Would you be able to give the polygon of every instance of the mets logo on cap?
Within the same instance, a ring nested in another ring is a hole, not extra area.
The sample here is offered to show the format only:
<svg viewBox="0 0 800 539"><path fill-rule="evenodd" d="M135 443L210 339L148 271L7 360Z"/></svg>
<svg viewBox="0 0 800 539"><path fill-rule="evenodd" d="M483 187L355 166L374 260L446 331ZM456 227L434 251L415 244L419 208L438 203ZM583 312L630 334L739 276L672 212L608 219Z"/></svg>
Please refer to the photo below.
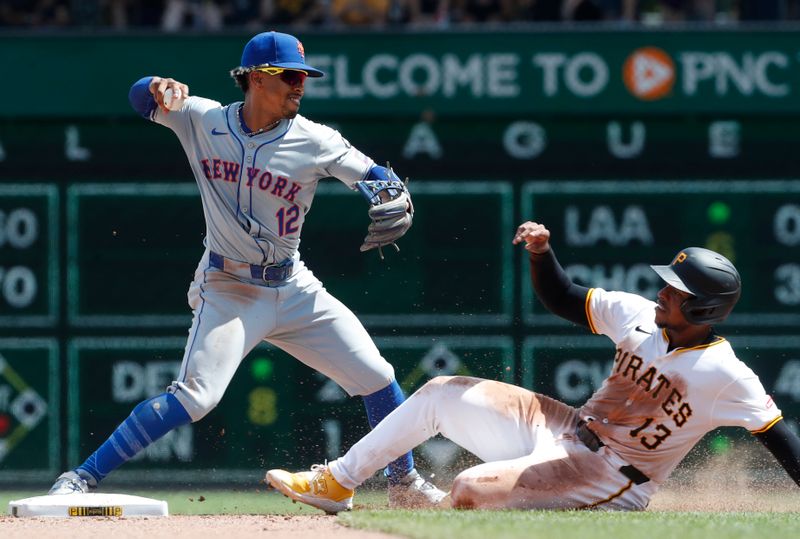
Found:
<svg viewBox="0 0 800 539"><path fill-rule="evenodd" d="M325 73L305 63L305 52L303 44L294 36L273 31L259 33L247 43L244 48L240 65L244 68L254 68L260 66L267 66L304 71L310 77L322 77Z"/></svg>

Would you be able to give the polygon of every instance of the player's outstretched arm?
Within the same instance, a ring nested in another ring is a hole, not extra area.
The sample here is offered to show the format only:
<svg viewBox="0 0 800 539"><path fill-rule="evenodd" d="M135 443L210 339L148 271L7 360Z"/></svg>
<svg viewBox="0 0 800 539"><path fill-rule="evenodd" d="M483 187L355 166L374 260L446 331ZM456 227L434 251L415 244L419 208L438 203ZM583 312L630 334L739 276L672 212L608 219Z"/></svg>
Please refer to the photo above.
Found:
<svg viewBox="0 0 800 539"><path fill-rule="evenodd" d="M585 304L588 288L573 283L566 274L557 260L549 243L550 232L544 225L529 221L519 226L512 241L516 245L524 242L525 248L530 253L530 266L532 285L538 297L544 306L554 314L579 325L589 328L589 322L586 315Z"/></svg>
<svg viewBox="0 0 800 539"><path fill-rule="evenodd" d="M790 430L784 420L780 420L771 428L765 432L756 434L755 435L767 449L771 452L793 480L800 486L800 438Z"/></svg>
<svg viewBox="0 0 800 539"><path fill-rule="evenodd" d="M136 81L132 86L129 92L129 101L133 109L135 110L142 116L149 119L156 107L160 107L164 112L169 112L169 108L164 104L164 96L168 89L171 89L175 95L180 95L184 99L189 96L189 89L187 85L173 79L154 76L148 76Z"/></svg>

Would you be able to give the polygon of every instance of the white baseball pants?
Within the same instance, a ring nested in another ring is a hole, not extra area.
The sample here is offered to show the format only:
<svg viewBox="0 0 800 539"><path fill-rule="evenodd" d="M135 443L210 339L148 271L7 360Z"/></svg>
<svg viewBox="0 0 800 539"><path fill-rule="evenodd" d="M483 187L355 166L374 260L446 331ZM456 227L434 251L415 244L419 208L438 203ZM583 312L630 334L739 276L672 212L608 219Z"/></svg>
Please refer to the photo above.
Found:
<svg viewBox="0 0 800 539"><path fill-rule="evenodd" d="M188 299L194 315L178 379L169 388L186 409L193 421L198 421L218 404L243 358L261 341L266 340L337 383L350 395L368 395L386 387L394 380L394 369L380 354L374 343L356 316L343 304L326 291L321 283L301 261L296 259L292 276L281 287L267 287L263 282L251 277L247 265L237 274L209 267L207 251L198 267L188 293Z"/></svg>
<svg viewBox="0 0 800 539"><path fill-rule="evenodd" d="M578 420L577 410L558 401L509 384L469 377L438 377L427 383L349 450L344 456L328 464L331 472L344 487L355 488L391 461L435 435L441 434L486 462L466 470L456 477L451 494L453 506L466 508L563 509L589 508L627 510L644 510L655 487L651 483L636 485L618 470L626 463L604 446L594 453L574 435Z"/></svg>

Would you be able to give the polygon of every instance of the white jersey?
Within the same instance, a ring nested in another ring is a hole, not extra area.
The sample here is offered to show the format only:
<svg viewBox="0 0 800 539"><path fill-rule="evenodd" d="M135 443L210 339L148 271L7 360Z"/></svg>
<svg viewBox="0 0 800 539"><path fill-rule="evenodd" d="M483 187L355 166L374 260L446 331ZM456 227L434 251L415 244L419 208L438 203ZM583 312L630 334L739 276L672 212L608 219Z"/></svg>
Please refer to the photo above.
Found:
<svg viewBox="0 0 800 539"><path fill-rule="evenodd" d="M677 348L669 351L667 333L655 326L655 303L633 294L593 289L587 294L586 310L591 330L609 337L617 346L612 373L579 412L581 418L594 420L590 427L606 445L657 483L662 483L686 454L708 432L721 426L739 426L756 433L768 429L781 418L781 412L768 395L754 372L736 357L728 341L716 336L711 342L690 348Z"/></svg>
<svg viewBox="0 0 800 539"><path fill-rule="evenodd" d="M207 228L206 247L212 251L232 260L258 265L270 265L294 257L300 242L300 235L305 216L311 205L318 181L326 177L335 177L352 188L354 183L363 179L374 164L372 160L350 145L336 130L313 122L299 115L290 120L283 120L272 130L248 137L240 127L238 112L241 102L224 106L212 100L194 96L187 98L181 110L165 113L157 107L150 119L174 130L184 148L201 194Z"/></svg>

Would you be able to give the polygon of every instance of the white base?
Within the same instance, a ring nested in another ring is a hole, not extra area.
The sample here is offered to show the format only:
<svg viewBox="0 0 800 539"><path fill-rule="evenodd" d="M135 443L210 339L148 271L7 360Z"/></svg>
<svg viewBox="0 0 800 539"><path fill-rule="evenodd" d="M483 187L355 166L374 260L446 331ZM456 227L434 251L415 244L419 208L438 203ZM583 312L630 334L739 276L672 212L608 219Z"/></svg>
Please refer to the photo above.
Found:
<svg viewBox="0 0 800 539"><path fill-rule="evenodd" d="M87 493L83 494L50 495L33 497L9 502L8 514L17 517L70 517L103 516L119 517L168 516L168 502L143 497L120 494Z"/></svg>

